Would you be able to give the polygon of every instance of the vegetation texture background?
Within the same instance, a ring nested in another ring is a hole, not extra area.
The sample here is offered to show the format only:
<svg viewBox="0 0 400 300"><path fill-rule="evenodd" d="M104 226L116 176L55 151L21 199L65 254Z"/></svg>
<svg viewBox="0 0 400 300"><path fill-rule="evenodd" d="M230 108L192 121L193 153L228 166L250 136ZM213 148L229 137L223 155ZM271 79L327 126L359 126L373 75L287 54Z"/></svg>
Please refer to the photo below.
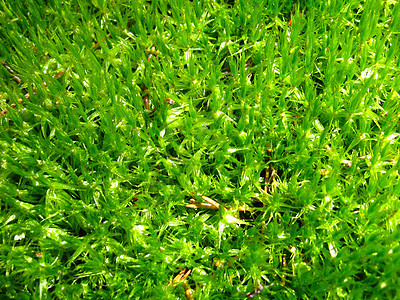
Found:
<svg viewBox="0 0 400 300"><path fill-rule="evenodd" d="M0 57L4 64L0 68L0 227L0 293L6 297L20 299L45 298L226 299L261 298L278 299L321 299L345 297L351 299L392 299L400 296L399 168L400 5L394 0L324 1L182 1L102 0L34 1L0 0ZM219 203L219 209L200 208L204 195Z"/></svg>

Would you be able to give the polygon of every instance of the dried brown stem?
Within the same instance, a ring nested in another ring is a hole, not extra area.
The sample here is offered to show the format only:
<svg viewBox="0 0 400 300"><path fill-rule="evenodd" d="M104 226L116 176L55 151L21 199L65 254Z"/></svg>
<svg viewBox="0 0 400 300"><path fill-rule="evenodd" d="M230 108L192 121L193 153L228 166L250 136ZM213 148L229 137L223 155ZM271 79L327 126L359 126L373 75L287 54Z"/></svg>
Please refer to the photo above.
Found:
<svg viewBox="0 0 400 300"><path fill-rule="evenodd" d="M208 197L204 196L202 196L202 198L205 202L200 203L199 201L192 199L190 199L191 204L186 205L186 207L191 208L195 208L195 209L199 208L210 209L219 210L220 206L220 204L214 200ZM248 209L246 209L243 207L239 207L238 210L241 211L248 211Z"/></svg>

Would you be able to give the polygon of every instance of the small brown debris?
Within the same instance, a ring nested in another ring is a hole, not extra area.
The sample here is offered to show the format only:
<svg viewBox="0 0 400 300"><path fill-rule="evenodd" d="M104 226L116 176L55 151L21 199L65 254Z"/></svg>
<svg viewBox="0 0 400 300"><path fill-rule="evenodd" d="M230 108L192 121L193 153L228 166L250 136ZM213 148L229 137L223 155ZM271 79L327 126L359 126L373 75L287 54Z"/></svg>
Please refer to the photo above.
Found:
<svg viewBox="0 0 400 300"><path fill-rule="evenodd" d="M212 199L208 197L204 196L201 196L204 201L207 201L201 203L198 201L194 199L190 199L191 204L186 205L186 207L191 208L196 208L194 209L201 208L210 209L219 210L220 206L220 204ZM248 209L246 209L243 207L239 207L238 210L241 211L248 211Z"/></svg>
<svg viewBox="0 0 400 300"><path fill-rule="evenodd" d="M173 281L168 283L169 286L174 285L181 283L183 283L185 288L186 297L187 299L191 299L193 296L193 292L190 287L186 280L189 275L190 275L191 271L192 270L188 270L187 273L185 268L178 273L173 280Z"/></svg>
<svg viewBox="0 0 400 300"><path fill-rule="evenodd" d="M165 100L167 104L171 105L175 104L175 101L173 99L169 98L168 98Z"/></svg>
<svg viewBox="0 0 400 300"><path fill-rule="evenodd" d="M190 275L191 271L192 270L188 270L186 273L186 269L181 270L179 273L177 274L173 280L173 283L178 283L178 282L186 280L186 278Z"/></svg>
<svg viewBox="0 0 400 300"><path fill-rule="evenodd" d="M17 76L13 76L13 78L12 76L13 80L19 84L23 81Z"/></svg>
<svg viewBox="0 0 400 300"><path fill-rule="evenodd" d="M58 79L63 75L65 71L63 70L60 71L53 76L57 79Z"/></svg>

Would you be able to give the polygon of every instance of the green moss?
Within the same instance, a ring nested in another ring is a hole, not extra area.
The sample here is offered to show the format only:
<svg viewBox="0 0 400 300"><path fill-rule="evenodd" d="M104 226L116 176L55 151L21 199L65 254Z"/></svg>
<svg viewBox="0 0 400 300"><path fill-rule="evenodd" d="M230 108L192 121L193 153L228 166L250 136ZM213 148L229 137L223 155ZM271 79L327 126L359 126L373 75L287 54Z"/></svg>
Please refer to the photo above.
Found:
<svg viewBox="0 0 400 300"><path fill-rule="evenodd" d="M189 286L197 299L243 299L248 292L262 298L323 299L345 297L351 299L392 299L398 297L400 252L399 211L399 77L400 57L398 53L400 10L396 1L285 1L169 1L36 1L2 1L0 12L0 57L16 74L0 65L0 110L8 110L0 115L0 293L10 298L89 298L184 299ZM186 208L191 199L202 201L201 196L208 196L222 205L219 210ZM185 281L177 282L174 278L182 269L191 270ZM237 212L241 206L251 208L248 212Z"/></svg>

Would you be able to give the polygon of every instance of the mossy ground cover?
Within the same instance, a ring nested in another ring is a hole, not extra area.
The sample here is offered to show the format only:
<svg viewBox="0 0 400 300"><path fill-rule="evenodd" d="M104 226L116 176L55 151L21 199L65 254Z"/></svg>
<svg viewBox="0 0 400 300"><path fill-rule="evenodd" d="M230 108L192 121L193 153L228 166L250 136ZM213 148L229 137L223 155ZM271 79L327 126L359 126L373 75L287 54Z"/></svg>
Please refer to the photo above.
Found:
<svg viewBox="0 0 400 300"><path fill-rule="evenodd" d="M123 1L79 0L57 1L4 1L0 2L0 57L3 64L0 68L0 227L0 293L6 297L20 299L45 298L220 299L317 299L392 299L400 295L399 171L400 5L391 0L333 1ZM220 207L210 204L209 198L217 202Z"/></svg>

